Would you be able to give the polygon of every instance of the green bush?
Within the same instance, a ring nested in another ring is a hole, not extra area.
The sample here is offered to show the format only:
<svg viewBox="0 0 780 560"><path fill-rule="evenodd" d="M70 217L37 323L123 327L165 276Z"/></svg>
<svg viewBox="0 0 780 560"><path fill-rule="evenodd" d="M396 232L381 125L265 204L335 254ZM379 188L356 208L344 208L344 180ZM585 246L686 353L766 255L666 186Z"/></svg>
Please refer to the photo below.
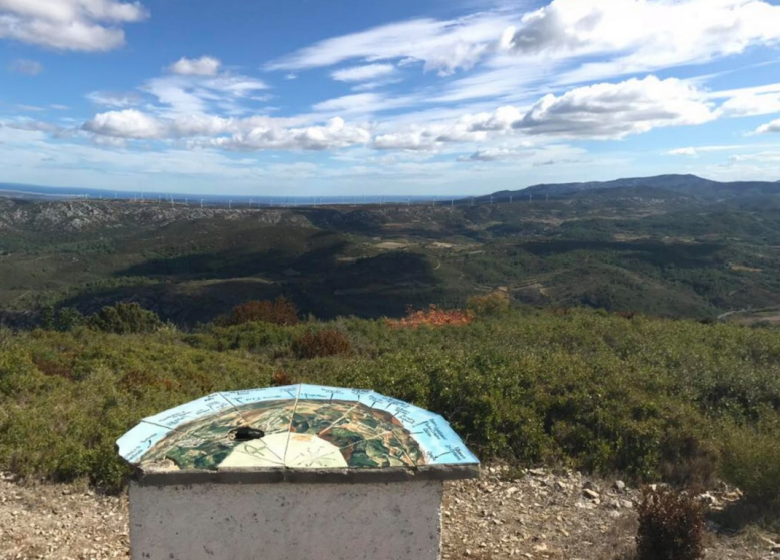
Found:
<svg viewBox="0 0 780 560"><path fill-rule="evenodd" d="M637 560L698 560L704 556L704 541L705 527L704 508L689 496L669 489L657 489L645 488L642 500L638 507L639 525L637 533Z"/></svg>
<svg viewBox="0 0 780 560"><path fill-rule="evenodd" d="M56 309L48 307L43 310L41 317L41 327L47 330L68 331L85 324L86 319L82 313L75 308L67 307Z"/></svg>
<svg viewBox="0 0 780 560"><path fill-rule="evenodd" d="M496 291L490 294L482 296L472 296L467 301L467 309L478 317L496 316L507 313L511 307L511 298L506 292L500 291Z"/></svg>
<svg viewBox="0 0 780 560"><path fill-rule="evenodd" d="M117 334L129 334L150 333L158 330L164 325L159 317L153 312L143 309L138 303L119 303L112 306L108 306L88 318L86 322L87 327L93 330Z"/></svg>
<svg viewBox="0 0 780 560"><path fill-rule="evenodd" d="M771 502L780 503L780 421L765 421L757 426L746 429L742 428L729 427L724 430L724 447L722 472L725 479L742 490L750 499L768 504Z"/></svg>
<svg viewBox="0 0 780 560"><path fill-rule="evenodd" d="M523 465L550 462L598 473L617 473L639 481L668 480L681 484L705 485L720 475L755 495L777 495L780 430L780 332L637 316L632 320L573 309L560 313L507 313L498 317L486 317L468 326L410 330L388 328L383 322L348 318L316 326L281 326L264 322L225 327L208 327L192 335L164 329L151 333L117 335L82 328L67 332L37 330L18 334L0 330L0 469L61 479L88 476L94 483L116 489L122 486L126 469L116 455L112 442L142 418L213 392L301 382L372 389L442 414L482 459L501 458Z"/></svg>

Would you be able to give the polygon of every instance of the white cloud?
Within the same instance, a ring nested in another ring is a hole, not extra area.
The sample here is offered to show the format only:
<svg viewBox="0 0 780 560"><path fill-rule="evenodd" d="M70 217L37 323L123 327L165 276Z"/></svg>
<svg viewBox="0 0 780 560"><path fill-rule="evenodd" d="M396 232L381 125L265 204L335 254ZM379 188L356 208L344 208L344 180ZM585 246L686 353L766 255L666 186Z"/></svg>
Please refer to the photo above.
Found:
<svg viewBox="0 0 780 560"><path fill-rule="evenodd" d="M213 57L206 56L196 59L190 59L183 57L168 68L169 72L179 75L192 76L216 76L219 72L221 65L221 61Z"/></svg>
<svg viewBox="0 0 780 560"><path fill-rule="evenodd" d="M750 93L738 95L724 102L719 109L719 113L728 117L735 117L758 116L776 113L780 113L780 92L772 94L767 94L759 95Z"/></svg>
<svg viewBox="0 0 780 560"><path fill-rule="evenodd" d="M685 147L687 148L681 148L671 150L665 153L668 155L677 156L687 156L694 157L698 156L700 150L696 148L692 147Z"/></svg>
<svg viewBox="0 0 780 560"><path fill-rule="evenodd" d="M358 93L327 100L314 104L313 109L317 112L329 116L349 115L353 116L357 115L361 116L370 115L379 112L413 106L420 102L419 98L412 96L389 96L379 93Z"/></svg>
<svg viewBox="0 0 780 560"><path fill-rule="evenodd" d="M374 81L380 78L388 77L396 72L395 66L391 64L371 64L362 66L341 69L334 72L331 75L334 80L346 82L367 82Z"/></svg>
<svg viewBox="0 0 780 560"><path fill-rule="evenodd" d="M130 139L154 139L163 137L163 127L159 121L153 117L134 109L127 109L122 111L113 111L99 114L83 125L83 129L99 135Z"/></svg>
<svg viewBox="0 0 780 560"><path fill-rule="evenodd" d="M780 119L768 123L761 126L755 131L757 134L774 133L780 133Z"/></svg>
<svg viewBox="0 0 780 560"><path fill-rule="evenodd" d="M528 108L507 105L490 112L463 115L454 121L432 123L426 126L412 125L403 130L378 135L373 141L376 149L435 150L447 143L482 142L511 135L540 136L545 138L598 139L621 139L629 135L643 133L655 128L673 126L701 124L716 118L704 93L677 79L660 80L652 75L641 80L633 79L614 84L605 83L573 89L559 96L549 94Z"/></svg>
<svg viewBox="0 0 780 560"><path fill-rule="evenodd" d="M393 23L321 41L270 63L266 68L299 70L331 66L354 60L371 63L367 66L394 62L398 67L422 64L423 68L447 75L459 70L469 70L482 62L484 67L458 80L449 80L441 84L434 96L428 95L427 102L453 102L476 98L502 97L506 102L523 100L536 92L573 84L600 81L629 74L645 74L682 65L700 64L743 53L751 47L776 45L780 40L780 7L765 0L554 0L539 10L521 12L527 3L513 3L511 7L452 20L419 19Z"/></svg>
<svg viewBox="0 0 780 560"><path fill-rule="evenodd" d="M138 2L124 2L117 0L0 0L0 37L61 50L88 51L106 51L121 47L125 41L124 32L120 26L124 24L142 21L148 17L148 11Z"/></svg>
<svg viewBox="0 0 780 560"><path fill-rule="evenodd" d="M507 148L487 148L489 149L479 150L469 155L459 157L457 161L466 162L489 162L511 160L520 159L528 156L534 152Z"/></svg>
<svg viewBox="0 0 780 560"><path fill-rule="evenodd" d="M550 4L523 17L508 45L518 56L536 59L542 55L554 60L577 58L597 55L606 56L607 60L588 63L559 77L560 83L572 83L708 61L741 53L751 46L776 44L780 39L780 7L761 0L553 0Z"/></svg>
<svg viewBox="0 0 780 560"><path fill-rule="evenodd" d="M369 131L362 126L347 125L343 119L335 118L322 125L302 127L294 125L294 120L268 117L253 117L241 119L202 115L178 116L172 119L160 118L132 109L99 114L84 124L83 130L102 136L131 140L167 140L192 139L188 145L193 149L210 147L241 151L280 150L317 150L336 149L369 142L371 137Z"/></svg>
<svg viewBox="0 0 780 560"><path fill-rule="evenodd" d="M266 118L266 124L252 127L246 132L239 132L229 137L223 137L213 138L205 142L193 144L202 147L217 147L230 150L245 151L272 150L311 150L316 151L340 149L355 145L369 143L371 136L367 129L359 126L347 125L343 119L339 118L331 119L325 126L293 127L281 127L276 119Z"/></svg>
<svg viewBox="0 0 780 560"><path fill-rule="evenodd" d="M18 110L26 112L44 112L46 109L42 107L38 106L22 104L19 104L14 107Z"/></svg>
<svg viewBox="0 0 780 560"><path fill-rule="evenodd" d="M43 70L43 65L36 61L25 59L18 59L9 64L9 70L13 72L34 76L40 74Z"/></svg>
<svg viewBox="0 0 780 560"><path fill-rule="evenodd" d="M394 132L380 134L375 137L373 145L376 149L385 150L410 150L429 151L440 150L444 144L473 142L478 143L494 138L516 134L512 127L524 114L521 108L510 106L504 106L493 111L462 115L456 119L442 120L425 125L412 124Z"/></svg>
<svg viewBox="0 0 780 560"><path fill-rule="evenodd" d="M138 94L134 92L118 92L96 91L90 93L86 96L88 100L97 105L111 108L120 109L128 108L138 106L142 101L142 97Z"/></svg>
<svg viewBox="0 0 780 560"><path fill-rule="evenodd" d="M451 20L418 19L385 25L361 32L325 40L300 50L267 65L269 70L297 70L330 66L350 60L361 59L370 62L387 61L396 59L403 60L404 64L418 62L423 64L426 71L436 71L443 75L451 74L457 70L471 68L496 48L501 35L511 21L506 15L495 13L482 13L467 17Z"/></svg>
<svg viewBox="0 0 780 560"><path fill-rule="evenodd" d="M664 155L675 156L680 156L697 157L703 153L707 153L738 150L739 149L744 148L744 146L734 145L717 145L713 146L707 146L685 147L670 150L664 153Z"/></svg>
<svg viewBox="0 0 780 560"><path fill-rule="evenodd" d="M558 145L554 144L543 146L536 146L527 142L520 145L505 147L494 147L478 150L471 154L458 157L457 161L468 163L520 162L528 166L535 167L579 163L585 163L586 150L566 145Z"/></svg>
<svg viewBox="0 0 780 560"><path fill-rule="evenodd" d="M77 133L77 129L63 127L52 123L24 118L17 121L6 122L4 126L11 129L27 131L41 132L49 134L55 138L64 138L73 136Z"/></svg>
<svg viewBox="0 0 780 560"><path fill-rule="evenodd" d="M431 151L436 149L438 143L435 135L432 131L424 130L385 134L376 136L373 141L373 148L380 150L398 150L421 151Z"/></svg>
<svg viewBox="0 0 780 560"><path fill-rule="evenodd" d="M604 139L619 139L629 135L646 132L654 128L671 126L703 124L716 118L705 98L704 94L681 80L671 78L663 80L650 76L642 80L634 79L615 84L605 83L577 88L559 96L549 94L536 103L513 127L526 133L575 138Z"/></svg>
<svg viewBox="0 0 780 560"><path fill-rule="evenodd" d="M239 101L254 97L255 92L269 89L264 82L247 76L228 74L220 74L212 77L202 76L171 75L148 80L140 89L157 98L157 101L165 107L164 111L173 114L187 115L194 114L204 114L213 109L219 109L231 114L239 114L246 111L240 106Z"/></svg>
<svg viewBox="0 0 780 560"><path fill-rule="evenodd" d="M780 152L776 151L764 151L750 154L735 155L730 158L730 161L735 162L743 162L747 161L749 162L772 163L780 163Z"/></svg>

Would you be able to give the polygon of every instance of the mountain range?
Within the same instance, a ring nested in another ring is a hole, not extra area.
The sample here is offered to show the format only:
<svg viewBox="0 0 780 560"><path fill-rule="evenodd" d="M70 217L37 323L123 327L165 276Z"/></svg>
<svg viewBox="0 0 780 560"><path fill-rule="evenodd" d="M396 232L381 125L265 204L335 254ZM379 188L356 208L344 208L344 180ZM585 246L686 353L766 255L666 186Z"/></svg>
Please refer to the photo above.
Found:
<svg viewBox="0 0 780 560"><path fill-rule="evenodd" d="M500 191L484 197L478 197L483 200L491 198L498 202L511 198L546 197L569 198L585 192L619 190L628 194L636 194L644 192L654 195L670 195L714 199L731 198L739 196L750 196L780 194L780 182L756 181L718 182L693 175L672 174L641 178L622 178L618 180L535 185L521 190L509 191Z"/></svg>

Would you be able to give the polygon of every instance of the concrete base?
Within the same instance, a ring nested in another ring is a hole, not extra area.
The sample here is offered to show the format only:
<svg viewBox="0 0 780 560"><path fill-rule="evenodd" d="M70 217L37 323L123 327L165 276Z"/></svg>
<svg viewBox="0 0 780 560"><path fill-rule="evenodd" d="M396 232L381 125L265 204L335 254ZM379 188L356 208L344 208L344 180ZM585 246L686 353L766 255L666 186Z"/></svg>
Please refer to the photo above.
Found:
<svg viewBox="0 0 780 560"><path fill-rule="evenodd" d="M438 560L440 549L442 481L413 480L401 483L341 484L295 484L289 483L237 485L216 484L159 486L130 483L130 520L131 558L137 560Z"/></svg>

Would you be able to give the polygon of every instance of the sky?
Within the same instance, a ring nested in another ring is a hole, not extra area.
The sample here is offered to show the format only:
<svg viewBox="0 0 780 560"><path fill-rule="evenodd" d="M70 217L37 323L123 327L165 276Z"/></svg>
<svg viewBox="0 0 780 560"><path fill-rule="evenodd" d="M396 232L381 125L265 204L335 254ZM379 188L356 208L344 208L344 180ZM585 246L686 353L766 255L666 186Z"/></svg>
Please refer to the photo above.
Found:
<svg viewBox="0 0 780 560"><path fill-rule="evenodd" d="M780 180L780 0L140 0L0 0L0 182L168 193L310 196L341 195L464 195L523 188L536 183L601 180L672 173L693 173L716 180Z"/></svg>

